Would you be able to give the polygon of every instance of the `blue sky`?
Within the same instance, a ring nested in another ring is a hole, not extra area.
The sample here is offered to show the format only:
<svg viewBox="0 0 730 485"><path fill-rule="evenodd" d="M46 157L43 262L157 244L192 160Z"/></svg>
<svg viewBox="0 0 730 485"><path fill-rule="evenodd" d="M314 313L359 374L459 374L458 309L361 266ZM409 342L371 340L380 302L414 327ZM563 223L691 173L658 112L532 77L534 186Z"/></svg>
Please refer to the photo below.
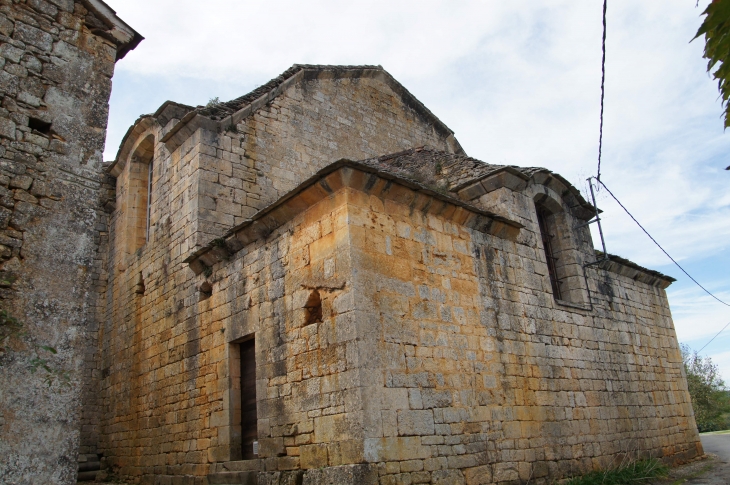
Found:
<svg viewBox="0 0 730 485"><path fill-rule="evenodd" d="M584 190L586 177L595 174L598 138L601 44L601 0L428 1L336 1L144 0L106 0L120 16L147 38L116 66L105 158L112 161L124 133L139 115L153 112L167 99L193 105L204 104L213 96L225 101L250 91L296 63L329 64L381 64L451 128L468 154L486 162L549 167ZM700 15L708 1L680 0L645 1L609 0L608 13L605 119L602 179L654 236L698 281L730 303L730 170L730 133L724 133L716 84L706 74L702 39L689 43L701 22ZM698 350L730 320L730 309L705 296L669 261L604 192L597 203L603 210L608 251L678 278L668 291L679 340ZM725 380L730 382L730 327L702 352L720 366Z"/></svg>

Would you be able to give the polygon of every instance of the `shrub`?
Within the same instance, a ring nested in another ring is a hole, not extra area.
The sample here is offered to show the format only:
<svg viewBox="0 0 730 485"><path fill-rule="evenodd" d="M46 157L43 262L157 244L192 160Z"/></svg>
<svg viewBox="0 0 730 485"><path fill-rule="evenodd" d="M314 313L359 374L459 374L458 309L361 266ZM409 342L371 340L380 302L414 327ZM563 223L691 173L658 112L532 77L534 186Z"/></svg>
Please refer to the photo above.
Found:
<svg viewBox="0 0 730 485"><path fill-rule="evenodd" d="M699 432L707 432L728 429L728 423L725 414L730 413L730 396L724 382L720 377L718 368L709 357L700 357L697 352L691 352L687 346L683 345L681 349L688 387L692 402L696 422Z"/></svg>

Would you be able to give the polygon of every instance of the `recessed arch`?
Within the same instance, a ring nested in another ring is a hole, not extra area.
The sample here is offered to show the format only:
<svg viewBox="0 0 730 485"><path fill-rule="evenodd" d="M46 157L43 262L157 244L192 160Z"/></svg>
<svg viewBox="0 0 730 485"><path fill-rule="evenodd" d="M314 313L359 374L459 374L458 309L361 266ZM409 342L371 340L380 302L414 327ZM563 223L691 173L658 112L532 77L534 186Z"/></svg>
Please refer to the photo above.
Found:
<svg viewBox="0 0 730 485"><path fill-rule="evenodd" d="M551 289L556 302L567 302L575 304L583 304L587 302L584 280L582 276L582 259L579 254L579 248L578 239L571 212L560 196L548 187L542 185L533 196L534 207L535 211L536 233L544 255Z"/></svg>
<svg viewBox="0 0 730 485"><path fill-rule="evenodd" d="M153 183L155 138L153 133L149 133L140 139L129 156L126 168L128 172L126 197L127 223L127 231L125 235L127 241L128 252L132 253L145 245L150 235L151 210L153 195Z"/></svg>

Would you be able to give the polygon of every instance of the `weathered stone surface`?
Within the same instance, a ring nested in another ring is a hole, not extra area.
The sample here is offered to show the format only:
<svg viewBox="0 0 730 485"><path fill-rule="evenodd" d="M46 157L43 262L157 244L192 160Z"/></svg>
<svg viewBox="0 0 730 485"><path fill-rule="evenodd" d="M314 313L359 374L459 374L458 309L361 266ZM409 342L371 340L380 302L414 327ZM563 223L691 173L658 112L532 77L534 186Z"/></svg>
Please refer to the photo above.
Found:
<svg viewBox="0 0 730 485"><path fill-rule="evenodd" d="M308 470L303 477L302 485L374 485L378 484L378 473L374 466L367 464L361 464L359 465L345 465L314 470Z"/></svg>
<svg viewBox="0 0 730 485"><path fill-rule="evenodd" d="M84 2L69 0L30 0L22 2L3 2L0 25L0 90L4 100L0 116L0 270L0 307L23 323L23 334L3 343L4 350L0 358L0 482L11 484L76 484L77 456L96 455L98 408L94 400L98 392L97 337L97 297L105 276L99 251L107 235L99 205L103 176L99 155L103 149L106 118L99 124L97 106L107 106L115 56L109 56L126 45L112 43L108 34L93 33L84 25L88 15ZM47 55L62 38L80 48L62 63ZM46 97L47 90L64 94L64 103L58 103L59 97ZM88 418L80 418L82 400L88 404ZM36 358L43 359L51 373L34 364ZM56 21L60 6L65 12L66 22ZM79 447L81 436L88 444ZM82 83L83 90L75 88L74 84ZM55 150L61 143L66 150Z"/></svg>

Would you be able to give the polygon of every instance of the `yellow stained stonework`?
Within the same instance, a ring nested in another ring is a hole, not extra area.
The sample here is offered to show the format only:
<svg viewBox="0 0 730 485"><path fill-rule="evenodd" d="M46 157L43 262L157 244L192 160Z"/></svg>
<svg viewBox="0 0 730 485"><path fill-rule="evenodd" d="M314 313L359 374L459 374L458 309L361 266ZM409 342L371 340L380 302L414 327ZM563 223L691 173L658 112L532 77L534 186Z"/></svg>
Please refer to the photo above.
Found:
<svg viewBox="0 0 730 485"><path fill-rule="evenodd" d="M116 179L116 209L110 216L111 233L105 256L108 277L100 326L98 383L101 400L98 449L104 456L104 473L151 484L320 483L546 484L568 475L610 465L628 454L681 462L702 454L683 371L665 291L672 279L617 257L596 255L586 222L596 212L567 181L547 170L492 166L466 157L449 130L380 67L296 66L255 94L213 108L195 109L170 102L132 127L110 172ZM253 340L255 351L253 372L243 351ZM538 225L538 208L544 214L547 240ZM147 164L153 164L149 194L145 181ZM550 271L561 286L556 296ZM560 261L549 270L549 257Z"/></svg>

